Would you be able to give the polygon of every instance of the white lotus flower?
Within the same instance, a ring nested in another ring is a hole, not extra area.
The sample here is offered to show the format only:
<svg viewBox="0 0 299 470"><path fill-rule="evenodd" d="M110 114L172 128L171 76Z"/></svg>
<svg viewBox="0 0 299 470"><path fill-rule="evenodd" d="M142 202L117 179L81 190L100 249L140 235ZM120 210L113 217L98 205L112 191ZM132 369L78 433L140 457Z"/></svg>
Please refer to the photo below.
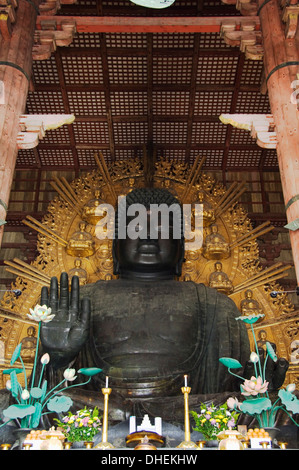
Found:
<svg viewBox="0 0 299 470"><path fill-rule="evenodd" d="M71 369L69 368L65 370L63 376L64 374L64 378L68 381L73 381L78 377L76 376L75 375L76 372L75 369Z"/></svg>
<svg viewBox="0 0 299 470"><path fill-rule="evenodd" d="M40 362L45 365L49 363L50 361L50 357L48 353L46 353L41 357Z"/></svg>
<svg viewBox="0 0 299 470"><path fill-rule="evenodd" d="M7 380L6 383L6 388L7 390L11 390L11 380Z"/></svg>
<svg viewBox="0 0 299 470"><path fill-rule="evenodd" d="M296 387L296 385L294 384L289 384L286 388L286 390L292 393L295 391Z"/></svg>
<svg viewBox="0 0 299 470"><path fill-rule="evenodd" d="M30 396L30 394L27 389L24 389L22 392L21 396L23 400L27 400Z"/></svg>
<svg viewBox="0 0 299 470"><path fill-rule="evenodd" d="M32 310L30 307L30 314L27 314L28 318L35 321L39 322L41 321L46 323L51 321L54 317L56 315L52 314L51 316L51 308L46 306L46 305L41 306L37 304Z"/></svg>
<svg viewBox="0 0 299 470"><path fill-rule="evenodd" d="M259 361L259 357L256 352L251 352L250 357L250 361L253 363L257 363Z"/></svg>

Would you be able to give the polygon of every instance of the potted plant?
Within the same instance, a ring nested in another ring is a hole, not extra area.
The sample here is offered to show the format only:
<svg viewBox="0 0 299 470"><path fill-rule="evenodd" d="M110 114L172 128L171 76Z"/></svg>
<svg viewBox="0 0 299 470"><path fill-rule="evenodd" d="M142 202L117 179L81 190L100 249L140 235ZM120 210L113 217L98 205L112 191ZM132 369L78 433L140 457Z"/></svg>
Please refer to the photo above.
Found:
<svg viewBox="0 0 299 470"><path fill-rule="evenodd" d="M256 419L261 428L270 428L275 426L277 414L279 410L283 410L289 417L294 424L298 425L291 415L299 413L299 401L293 393L295 390L295 384L290 384L284 389L279 389L277 398L273 403L269 396L268 387L269 383L266 380L266 367L269 357L276 363L277 357L272 345L267 341L266 346L267 352L263 366L260 359L257 343L253 327L254 323L265 315L261 314L258 315L240 316L235 320L240 320L250 325L254 341L256 352L253 351L250 356L250 360L254 365L255 375L248 380L233 372L232 369L239 369L243 367L236 359L224 357L218 360L228 368L229 373L237 377L243 381L240 387L242 395L247 398L241 403L235 398L229 398L227 402L230 408L252 416Z"/></svg>
<svg viewBox="0 0 299 470"><path fill-rule="evenodd" d="M192 429L201 433L204 437L207 442L207 446L214 445L212 444L218 445L219 444L214 442L217 441L217 435L222 431L235 428L237 421L240 412L233 410L229 410L227 402L221 406L217 406L212 403L210 404L201 403L199 413L195 411L189 411L195 422L195 427Z"/></svg>
<svg viewBox="0 0 299 470"><path fill-rule="evenodd" d="M6 383L6 387L10 392L14 403L2 411L5 420L0 426L1 427L14 420L18 428L26 430L36 428L40 425L41 418L43 415L55 412L60 413L67 412L73 404L72 399L60 393L71 387L81 386L90 382L92 376L101 372L101 369L94 368L81 369L77 372L89 377L87 381L79 384L68 385L67 382L72 382L77 378L75 369L65 369L63 380L50 390L47 389L47 380L43 380L44 369L50 360L49 354L45 354L41 357L40 361L42 365L39 377L36 377L36 371L38 356L38 350L41 322L49 322L55 317L51 313L51 309L45 306L36 305L34 309L30 309L30 313L29 318L38 322L37 346L35 354L35 358L29 386L26 371L21 355L21 342L15 349L11 358L10 365L13 366L18 360L22 367L14 367L4 370L3 374L10 377ZM24 387L22 387L18 379L18 375L22 373L24 376Z"/></svg>
<svg viewBox="0 0 299 470"><path fill-rule="evenodd" d="M79 410L74 414L70 412L60 420L56 418L53 419L58 425L59 429L63 432L68 442L77 443L92 442L94 437L101 429L101 420L99 416L99 411L96 407L93 409L89 409L86 407L83 409Z"/></svg>

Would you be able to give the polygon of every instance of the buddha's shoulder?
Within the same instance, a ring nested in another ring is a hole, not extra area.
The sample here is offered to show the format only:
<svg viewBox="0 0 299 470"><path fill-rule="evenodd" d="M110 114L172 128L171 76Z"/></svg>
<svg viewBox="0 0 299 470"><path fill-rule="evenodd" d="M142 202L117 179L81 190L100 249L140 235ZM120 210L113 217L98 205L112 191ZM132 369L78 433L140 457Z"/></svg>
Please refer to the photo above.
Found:
<svg viewBox="0 0 299 470"><path fill-rule="evenodd" d="M225 294L221 292L217 291L217 289L204 285L206 284L200 283L192 283L195 287L197 291L199 299L211 303L211 302L217 304L217 305L221 305L235 309L237 308L236 305L232 299ZM189 284L188 282L185 284Z"/></svg>
<svg viewBox="0 0 299 470"><path fill-rule="evenodd" d="M83 296L87 296L91 295L94 291L99 290L104 290L111 281L99 280L98 281L80 286L80 295Z"/></svg>

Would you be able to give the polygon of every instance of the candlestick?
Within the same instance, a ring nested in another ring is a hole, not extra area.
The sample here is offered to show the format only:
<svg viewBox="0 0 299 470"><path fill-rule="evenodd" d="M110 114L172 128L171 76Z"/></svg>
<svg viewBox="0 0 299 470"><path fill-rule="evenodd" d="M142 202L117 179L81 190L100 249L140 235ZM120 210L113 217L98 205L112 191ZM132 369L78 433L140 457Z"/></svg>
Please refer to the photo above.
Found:
<svg viewBox="0 0 299 470"><path fill-rule="evenodd" d="M112 390L111 388L105 387L107 388L102 388L102 392L104 396L104 405L103 416L102 437L102 441L93 448L97 449L112 449L115 447L107 441L108 433L108 408L109 396ZM106 376L106 384L107 382L108 376L107 378Z"/></svg>
<svg viewBox="0 0 299 470"><path fill-rule="evenodd" d="M182 443L177 446L178 448L191 449L200 449L200 447L195 444L195 443L191 441L190 436L190 429L189 408L189 400L188 402L189 395L190 391L191 393L191 388L185 386L181 388L181 390L184 396L184 400L185 420L185 439ZM186 382L186 377L188 376L184 376L185 378L185 384Z"/></svg>

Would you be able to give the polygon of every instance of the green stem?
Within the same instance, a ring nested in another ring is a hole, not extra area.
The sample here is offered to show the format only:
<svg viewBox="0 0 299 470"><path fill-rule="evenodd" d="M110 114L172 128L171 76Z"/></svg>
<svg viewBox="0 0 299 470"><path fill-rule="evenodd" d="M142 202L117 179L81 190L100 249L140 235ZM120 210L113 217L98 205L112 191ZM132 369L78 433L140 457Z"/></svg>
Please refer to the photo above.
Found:
<svg viewBox="0 0 299 470"><path fill-rule="evenodd" d="M230 368L228 368L229 373L234 376L242 380L246 380L244 378L232 372Z"/></svg>
<svg viewBox="0 0 299 470"><path fill-rule="evenodd" d="M45 396L44 400L56 389L62 384L66 381L65 380L64 378L60 383L51 389ZM47 401L51 398L49 397Z"/></svg>
<svg viewBox="0 0 299 470"><path fill-rule="evenodd" d="M299 427L299 425L288 412L283 406L280 406L276 407L275 413L277 413L278 409L282 409L284 411L297 427Z"/></svg>
<svg viewBox="0 0 299 470"><path fill-rule="evenodd" d="M253 337L256 350L256 352L259 358L258 348L255 335L253 326L252 324L250 325L251 327ZM263 378L261 366L260 360L260 358L258 362L259 364L260 374L262 378Z"/></svg>
<svg viewBox="0 0 299 470"><path fill-rule="evenodd" d="M268 360L269 355L267 353L264 363L263 372L264 376L263 381L265 381L266 377L266 364ZM266 394L269 399L269 394L267 389Z"/></svg>
<svg viewBox="0 0 299 470"><path fill-rule="evenodd" d="M28 384L27 383L27 376L25 366L23 361L21 357L21 355L19 358L22 365L23 370L24 378L25 389L27 389Z"/></svg>
<svg viewBox="0 0 299 470"><path fill-rule="evenodd" d="M8 420L10 421L7 421L0 425L0 428L7 424L11 421L17 420L15 418L11 418L11 419Z"/></svg>
<svg viewBox="0 0 299 470"><path fill-rule="evenodd" d="M42 369L40 375L39 382L38 383L38 387L40 387L41 382L45 366L45 364L42 364Z"/></svg>
<svg viewBox="0 0 299 470"><path fill-rule="evenodd" d="M39 343L40 333L41 325L41 321L39 321L38 326L38 332L37 336L36 349L34 363L32 374L32 386L34 386L35 377L36 367L37 360L38 354Z"/></svg>
<svg viewBox="0 0 299 470"><path fill-rule="evenodd" d="M88 384L91 380L91 377L89 377L89 379L85 382L77 384L71 385L72 386L67 386L61 389L48 398L44 403L42 409L44 408L48 401L59 393L60 393L65 390L68 389ZM64 380L61 382L49 392L48 393L45 397L45 398L62 384L65 380Z"/></svg>

